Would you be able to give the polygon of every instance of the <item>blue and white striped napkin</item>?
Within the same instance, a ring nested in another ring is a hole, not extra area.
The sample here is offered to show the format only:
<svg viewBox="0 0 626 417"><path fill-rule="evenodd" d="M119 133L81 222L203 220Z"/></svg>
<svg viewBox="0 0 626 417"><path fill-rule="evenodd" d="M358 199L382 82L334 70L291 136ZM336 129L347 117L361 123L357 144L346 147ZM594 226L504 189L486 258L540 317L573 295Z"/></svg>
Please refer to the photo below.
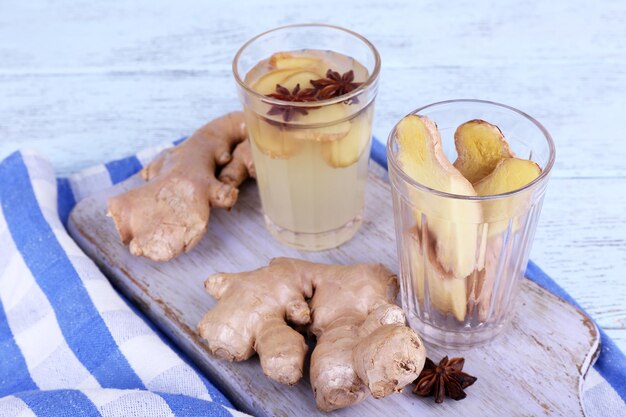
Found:
<svg viewBox="0 0 626 417"><path fill-rule="evenodd" d="M138 315L114 289L92 261L84 254L67 233L59 215L59 208L65 220L74 201L111 182L109 177L96 187L94 181L103 166L74 177L57 181L51 164L30 152L13 153L0 164L0 416L222 416L241 415L220 392L177 353Z"/></svg>
<svg viewBox="0 0 626 417"><path fill-rule="evenodd" d="M113 289L90 259L86 257L67 234L63 226L75 202L109 187L135 173L160 151L173 144L164 144L131 157L97 166L66 178L56 179L49 162L29 152L15 153L0 163L0 350L0 416L133 416L154 415L217 416L242 415L232 409L227 399L153 331L140 314L133 311ZM626 357L602 331L602 354L588 375L582 391L587 416L626 416ZM555 282L531 262L527 271L527 276L568 301L575 303ZM374 141L371 158L386 167L385 149L380 142Z"/></svg>

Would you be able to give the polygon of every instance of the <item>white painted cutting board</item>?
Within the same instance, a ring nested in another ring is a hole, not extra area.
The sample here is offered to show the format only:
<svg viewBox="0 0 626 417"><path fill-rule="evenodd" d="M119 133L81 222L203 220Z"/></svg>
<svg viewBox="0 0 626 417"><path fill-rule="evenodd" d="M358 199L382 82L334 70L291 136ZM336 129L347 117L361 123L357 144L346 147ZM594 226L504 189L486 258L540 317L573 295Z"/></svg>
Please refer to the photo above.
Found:
<svg viewBox="0 0 626 417"><path fill-rule="evenodd" d="M203 280L216 271L231 272L253 269L265 265L274 256L289 256L330 263L380 262L397 272L395 242L390 193L384 170L371 162L364 225L354 239L337 249L315 253L299 252L281 245L271 238L264 228L256 186L252 182L245 185L235 208L230 212L216 209L212 211L208 234L193 251L167 263L158 263L130 255L117 236L112 220L105 216L106 198L141 183L141 179L134 177L101 195L84 200L77 205L70 218L70 233L79 244L101 267L115 286L137 305L243 410L259 416L304 416L325 415L316 409L307 375L294 387L282 386L264 377L256 358L242 363L231 363L211 357L195 331L196 324L215 301L203 291ZM459 403L448 399L439 406L430 398L416 397L409 389L381 400L369 399L358 405L331 413L337 416L539 416L543 415L572 417L584 415L580 399L580 389L583 377L597 355L599 344L598 331L590 319L579 310L528 280L523 280L517 311L511 325L496 341L485 347L459 352L426 345L429 357L438 360L445 355L466 357L466 372L478 377L477 383L467 389L468 397Z"/></svg>

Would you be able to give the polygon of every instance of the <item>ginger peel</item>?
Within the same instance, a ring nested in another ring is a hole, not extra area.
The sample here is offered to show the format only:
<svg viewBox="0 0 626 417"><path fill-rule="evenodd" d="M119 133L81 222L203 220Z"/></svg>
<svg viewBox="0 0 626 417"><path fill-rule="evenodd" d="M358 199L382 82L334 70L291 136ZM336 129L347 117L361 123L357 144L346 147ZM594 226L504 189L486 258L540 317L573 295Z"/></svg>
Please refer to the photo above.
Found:
<svg viewBox="0 0 626 417"><path fill-rule="evenodd" d="M419 336L406 326L403 311L394 303L398 290L396 276L380 264L362 264L350 266L320 264L287 258L276 258L268 266L254 271L229 274L216 274L208 278L205 285L207 291L220 301L204 316L198 326L198 332L205 339L210 352L221 358L237 361L247 359L256 351L259 355L264 374L281 383L293 384L301 378L306 348L303 337L287 324L308 325L308 330L318 338L311 357L310 379L318 408L324 411L339 409L361 401L371 394L378 398L400 390L419 376L425 360L425 349Z"/></svg>
<svg viewBox="0 0 626 417"><path fill-rule="evenodd" d="M123 243L128 244L131 254L165 262L194 247L204 234L207 228L211 207L231 208L237 200L238 186L249 176L255 176L242 112L232 112L214 120L199 129L183 143L163 153L140 172L146 183L108 200L108 216L112 217ZM221 176L216 177L221 166Z"/></svg>

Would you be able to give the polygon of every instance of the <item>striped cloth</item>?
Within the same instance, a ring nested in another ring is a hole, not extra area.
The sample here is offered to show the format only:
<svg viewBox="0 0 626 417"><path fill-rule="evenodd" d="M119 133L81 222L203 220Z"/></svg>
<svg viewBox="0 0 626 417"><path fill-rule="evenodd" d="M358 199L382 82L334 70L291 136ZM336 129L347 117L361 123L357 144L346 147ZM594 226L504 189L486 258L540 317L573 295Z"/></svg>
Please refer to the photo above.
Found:
<svg viewBox="0 0 626 417"><path fill-rule="evenodd" d="M96 266L80 249L68 235L61 220L66 219L73 202L109 184L123 173L102 178L98 174L106 171L103 165L71 178L56 180L53 169L48 162L32 153L22 152L13 154L0 163L0 345L0 416L224 416L241 415L219 391L189 364L116 292Z"/></svg>
<svg viewBox="0 0 626 417"><path fill-rule="evenodd" d="M67 234L63 226L75 202L117 183L135 173L159 152L172 144L168 143L133 156L94 167L69 177L56 179L49 162L29 152L14 153L0 164L0 361L0 416L67 416L71 415L134 416L153 415L218 416L239 415L216 389L152 330L141 314L133 310L113 289L92 262L84 255ZM602 331L602 353L587 376L583 389L584 405L588 416L626 416L626 357ZM528 277L569 302L576 303L555 282L531 262L527 271ZM372 158L386 167L385 149L379 142L373 141Z"/></svg>

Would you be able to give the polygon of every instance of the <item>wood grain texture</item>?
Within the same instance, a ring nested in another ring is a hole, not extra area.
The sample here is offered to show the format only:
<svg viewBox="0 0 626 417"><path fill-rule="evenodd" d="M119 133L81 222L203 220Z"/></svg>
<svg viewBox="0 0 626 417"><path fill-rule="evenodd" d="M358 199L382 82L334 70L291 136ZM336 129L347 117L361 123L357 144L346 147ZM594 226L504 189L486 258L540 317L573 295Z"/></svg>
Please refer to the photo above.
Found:
<svg viewBox="0 0 626 417"><path fill-rule="evenodd" d="M256 358L242 363L232 363L211 357L194 329L202 316L216 302L203 291L203 281L210 274L221 271L230 272L254 269L264 265L274 256L289 256L330 263L381 262L397 272L396 249L389 184L382 179L386 172L373 163L367 190L364 224L356 238L334 250L314 253L297 251L283 246L269 236L264 227L256 185L249 183L245 186L233 211L213 210L208 233L194 250L164 264L132 256L120 241L112 221L106 217L106 197L142 182L136 176L101 195L83 200L71 214L70 233L79 244L108 274L115 285L144 311L204 370L216 380L241 409L259 416L323 416L328 414L317 411L307 376L293 387L282 386L265 378ZM447 401L442 405L414 396L408 388L400 395L393 395L382 400L369 399L359 405L335 412L335 416L426 415L432 416L469 415L497 416L583 416L579 395L582 379L595 356L599 345L598 332L590 319L577 309L528 280L523 280L516 314L511 324L501 336L488 346L461 352L427 345L428 356L437 359L446 354L466 356L466 371L479 377L479 381L468 390L469 396L462 402Z"/></svg>
<svg viewBox="0 0 626 417"><path fill-rule="evenodd" d="M303 21L325 22L347 26L369 37L381 51L383 67L373 133L383 141L399 117L421 105L438 100L462 97L491 99L513 105L538 118L553 135L557 146L557 160L531 256L593 315L626 352L626 281L622 277L626 267L626 229L623 218L626 190L626 150L621 123L626 107L626 3L621 0L607 0L591 6L585 0L525 1L460 0L448 5L435 0L415 1L345 0L324 8L315 3L281 0L224 2L147 0L106 2L34 0L27 2L0 2L0 158L18 148L34 148L51 158L61 175L113 158L125 156L152 144L186 135L209 119L238 106L229 65L236 50L248 37L274 26Z"/></svg>

